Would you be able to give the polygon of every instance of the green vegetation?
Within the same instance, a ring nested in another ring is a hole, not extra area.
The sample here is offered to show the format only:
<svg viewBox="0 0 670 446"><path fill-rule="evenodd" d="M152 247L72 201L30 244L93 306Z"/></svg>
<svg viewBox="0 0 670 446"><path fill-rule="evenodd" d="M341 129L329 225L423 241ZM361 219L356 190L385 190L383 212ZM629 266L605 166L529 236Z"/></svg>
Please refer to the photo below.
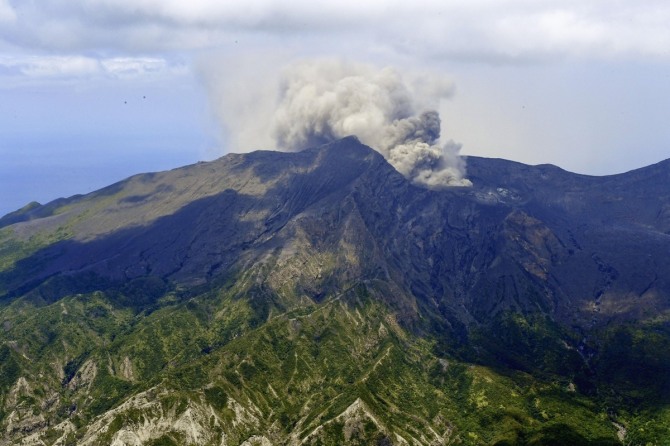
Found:
<svg viewBox="0 0 670 446"><path fill-rule="evenodd" d="M16 236L11 228L0 228L0 272L10 270L18 261L26 259L40 249L51 244L59 241L68 239L72 236L71 232L62 227L58 227L54 232L46 232L34 234L26 239L22 239ZM0 288L0 292L5 291Z"/></svg>
<svg viewBox="0 0 670 446"><path fill-rule="evenodd" d="M13 351L5 344L5 345L0 346L0 390L4 395L16 381L20 375L21 369L18 361L16 357L16 353Z"/></svg>
<svg viewBox="0 0 670 446"><path fill-rule="evenodd" d="M293 435L311 444L395 444L398 437L424 442L496 445L619 444L615 422L627 429L627 439L637 444L662 444L669 434L664 380L653 380L649 374L668 373L668 336L661 326L626 326L597 333L601 353L588 364L579 352L576 337L544 316L506 313L470 335L478 356L473 360L442 354L430 337L416 337L399 326L392 311L382 303L385 290L356 282L344 292L308 304L296 305L296 294L274 294L269 287L247 286L248 280L235 280L186 294L157 278L135 279L122 287L71 295L56 301L25 295L0 309L0 391L4 402L13 397L17 404L2 406L0 424L5 430L11 412L43 415L51 427L67 419L73 424L72 442L82 438L97 419L105 426L98 436L98 444L109 444L120 429L132 430L149 420L176 419L189 415L207 434L204 444L219 444L223 434L232 445L261 434L280 444ZM158 430L147 444L186 444L183 430ZM50 445L65 434L50 427L41 438ZM17 387L18 377L25 377L28 386ZM128 403L137 397L142 404Z"/></svg>

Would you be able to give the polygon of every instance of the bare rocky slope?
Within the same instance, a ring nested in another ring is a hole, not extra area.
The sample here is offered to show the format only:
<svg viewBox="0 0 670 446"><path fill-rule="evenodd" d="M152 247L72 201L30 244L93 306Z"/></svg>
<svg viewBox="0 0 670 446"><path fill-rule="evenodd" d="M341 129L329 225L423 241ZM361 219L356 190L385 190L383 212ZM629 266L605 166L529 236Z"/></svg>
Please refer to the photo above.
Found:
<svg viewBox="0 0 670 446"><path fill-rule="evenodd" d="M468 157L468 175L474 186L429 190L411 185L378 154L352 137L298 153L259 152L235 155L166 172L135 176L92 194L31 205L0 219L0 373L2 444L321 444L573 444L664 443L670 419L670 261L670 161L607 178L576 175L549 165L529 166L509 161Z"/></svg>

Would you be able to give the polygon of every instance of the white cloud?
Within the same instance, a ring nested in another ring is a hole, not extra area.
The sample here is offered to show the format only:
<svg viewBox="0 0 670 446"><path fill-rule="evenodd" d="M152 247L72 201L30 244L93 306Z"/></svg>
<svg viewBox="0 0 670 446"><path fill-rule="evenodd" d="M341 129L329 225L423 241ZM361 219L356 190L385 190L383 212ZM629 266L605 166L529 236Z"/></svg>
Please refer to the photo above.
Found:
<svg viewBox="0 0 670 446"><path fill-rule="evenodd" d="M576 6L569 8L553 7L526 11L522 14L510 15L503 15L492 23L501 48L509 48L511 53L548 54L561 54L571 56L604 57L637 55L642 56L665 56L670 42L670 31L666 25L670 15L670 8L661 4L655 4L653 8L645 7L645 2L634 8L623 7L614 3L610 11L608 7L592 8ZM587 5L595 3L583 2Z"/></svg>
<svg viewBox="0 0 670 446"><path fill-rule="evenodd" d="M154 79L161 76L178 76L184 74L187 70L186 66L176 63L169 63L166 59L145 57L129 57L99 58L83 56L63 55L46 55L35 56L14 55L10 56L0 56L0 76L7 78L22 78L32 81L47 81L106 79L140 80L145 79Z"/></svg>
<svg viewBox="0 0 670 446"><path fill-rule="evenodd" d="M5 26L0 32L0 37L19 46L65 51L109 49L119 52L142 52L212 48L233 42L237 38L259 35L277 38L292 38L319 35L355 43L362 35L374 37L376 44L419 55L434 55L495 61L539 60L556 57L667 57L670 44L670 5L664 0L633 2L621 0L478 0L360 1L322 2L263 0L239 2L204 0L92 0L17 2L14 9L4 0L0 0L0 20L14 19L15 26Z"/></svg>
<svg viewBox="0 0 670 446"><path fill-rule="evenodd" d="M6 23L13 22L16 18L16 14L14 10L7 0L0 0L0 23Z"/></svg>
<svg viewBox="0 0 670 446"><path fill-rule="evenodd" d="M22 74L28 77L35 78L79 77L84 76L88 76L100 72L100 67L97 60L81 56L21 56L17 57L4 57L0 58L0 66Z"/></svg>
<svg viewBox="0 0 670 446"><path fill-rule="evenodd" d="M116 77L123 78L131 78L141 76L147 74L165 71L169 68L166 60L159 58L143 58L117 57L116 58L104 59L100 62L105 72Z"/></svg>

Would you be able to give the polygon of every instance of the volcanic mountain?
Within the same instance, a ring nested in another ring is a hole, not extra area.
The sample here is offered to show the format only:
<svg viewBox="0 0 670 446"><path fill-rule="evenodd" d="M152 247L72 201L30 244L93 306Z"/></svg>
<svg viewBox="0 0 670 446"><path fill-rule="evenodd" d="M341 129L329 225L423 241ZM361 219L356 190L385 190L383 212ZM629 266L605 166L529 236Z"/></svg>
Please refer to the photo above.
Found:
<svg viewBox="0 0 670 446"><path fill-rule="evenodd" d="M413 185L373 150L351 137L293 154L268 151L238 154L165 172L138 175L91 194L27 206L0 219L0 383L2 444L190 444L607 444L664 442L670 434L670 161L622 174L603 177L577 175L550 165L530 166L498 159L467 157L468 175L474 186L430 190Z"/></svg>

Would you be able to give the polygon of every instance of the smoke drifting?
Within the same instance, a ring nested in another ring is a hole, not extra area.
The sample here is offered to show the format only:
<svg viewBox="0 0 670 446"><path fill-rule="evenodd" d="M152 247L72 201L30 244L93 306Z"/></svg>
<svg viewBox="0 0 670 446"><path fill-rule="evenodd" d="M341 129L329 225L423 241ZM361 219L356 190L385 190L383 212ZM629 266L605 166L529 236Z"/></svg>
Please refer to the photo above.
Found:
<svg viewBox="0 0 670 446"><path fill-rule="evenodd" d="M460 146L452 141L440 145L441 122L438 112L431 109L441 98L450 95L453 86L440 79L425 77L405 81L396 70L336 60L310 60L295 64L284 70L279 80L275 103L257 101L258 112L250 113L248 107L243 108L251 120L240 116L231 109L231 105L239 105L240 99L230 88L226 90L229 94L216 104L228 130L243 135L255 134L261 142L269 141L261 132L258 117L270 117L269 132L270 140L281 150L297 151L329 142L350 135L355 135L365 144L380 152L400 173L417 184L430 188L472 185L465 177L465 162L459 155ZM241 88L242 91L260 91L256 89ZM211 77L208 82L211 91L212 83ZM267 84L261 87L267 93ZM244 137L244 143L249 143L248 137Z"/></svg>

